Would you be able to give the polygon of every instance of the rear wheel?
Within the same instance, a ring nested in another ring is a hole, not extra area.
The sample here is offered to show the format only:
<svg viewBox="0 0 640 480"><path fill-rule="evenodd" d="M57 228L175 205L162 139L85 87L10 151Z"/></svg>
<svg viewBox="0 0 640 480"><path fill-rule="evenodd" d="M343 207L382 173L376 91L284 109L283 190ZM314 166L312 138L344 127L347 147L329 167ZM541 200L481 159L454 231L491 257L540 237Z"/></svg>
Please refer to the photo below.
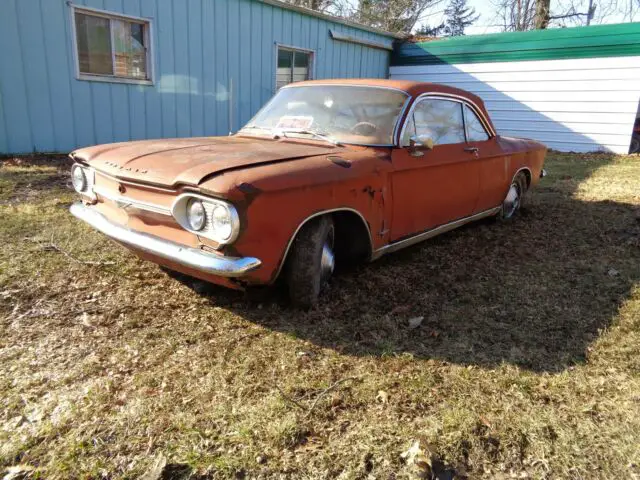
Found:
<svg viewBox="0 0 640 480"><path fill-rule="evenodd" d="M335 265L334 243L335 237L335 231L333 222L330 216L325 215L311 220L302 227L295 238L287 260L286 271L286 278L291 302L298 307L307 309L317 304L318 298L321 293L326 287L333 273Z"/></svg>
<svg viewBox="0 0 640 480"><path fill-rule="evenodd" d="M527 179L525 173L519 173L514 179L503 202L501 211L498 217L503 220L509 220L515 216L520 210L524 202L525 195L527 191Z"/></svg>

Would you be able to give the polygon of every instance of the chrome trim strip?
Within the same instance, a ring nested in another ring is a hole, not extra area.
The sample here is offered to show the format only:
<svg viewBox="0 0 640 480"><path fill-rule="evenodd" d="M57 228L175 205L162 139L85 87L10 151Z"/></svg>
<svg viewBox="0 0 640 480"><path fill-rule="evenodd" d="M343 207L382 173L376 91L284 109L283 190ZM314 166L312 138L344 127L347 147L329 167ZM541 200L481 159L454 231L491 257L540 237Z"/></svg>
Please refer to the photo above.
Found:
<svg viewBox="0 0 640 480"><path fill-rule="evenodd" d="M398 146L403 147L401 140L404 136L408 120L413 113L416 107L422 99L431 97L448 99L468 105L475 112L482 122L484 127L494 138L497 134L478 106L470 99L466 97L458 95L440 92L426 92L416 97L407 114L398 139Z"/></svg>
<svg viewBox="0 0 640 480"><path fill-rule="evenodd" d="M362 214L357 210L347 207L338 208L321 211L313 214L309 216L300 223L289 240L273 280L277 279L280 274L283 267L286 262L287 257L292 244L301 228L310 220L321 215L343 211L351 212L357 214L361 219L369 235L370 249L373 253L373 241L369 225Z"/></svg>
<svg viewBox="0 0 640 480"><path fill-rule="evenodd" d="M126 196L114 195L109 191L98 186L93 189L99 196L114 202L121 208L126 208L130 206L139 209L153 212L168 216L172 215L170 208L165 207L155 204L139 201Z"/></svg>
<svg viewBox="0 0 640 480"><path fill-rule="evenodd" d="M125 185L129 185L145 189L149 189L163 192L168 193L175 193L178 191L176 190L164 188L142 183L138 183L130 181L120 179L114 176L101 171L92 166L88 167L95 171L95 173Z"/></svg>
<svg viewBox="0 0 640 480"><path fill-rule="evenodd" d="M372 260L375 260L386 254L405 248L420 242L434 237L440 234L450 231L467 223L497 214L500 210L501 206L493 208L437 227L419 234L410 237L384 246L374 251L372 255Z"/></svg>
<svg viewBox="0 0 640 480"><path fill-rule="evenodd" d="M123 226L112 223L105 216L80 202L76 202L69 207L71 214L111 238L126 245L202 272L219 276L232 278L239 277L259 267L262 263L259 259L251 257L227 257L182 245L148 234L134 231Z"/></svg>

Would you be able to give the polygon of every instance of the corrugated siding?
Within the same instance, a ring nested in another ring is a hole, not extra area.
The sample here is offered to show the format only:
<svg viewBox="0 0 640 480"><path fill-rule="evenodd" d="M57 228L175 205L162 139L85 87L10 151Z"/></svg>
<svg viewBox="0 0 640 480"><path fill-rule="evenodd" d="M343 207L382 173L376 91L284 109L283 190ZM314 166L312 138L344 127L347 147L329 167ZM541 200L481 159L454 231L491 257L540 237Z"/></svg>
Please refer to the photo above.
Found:
<svg viewBox="0 0 640 480"><path fill-rule="evenodd" d="M640 23L626 23L624 24L602 25L561 29L551 29L453 37L433 41L414 43L407 42L394 52L392 66L481 63L583 58L598 58L620 56L640 56Z"/></svg>
<svg viewBox="0 0 640 480"><path fill-rule="evenodd" d="M610 58L536 61L499 63L484 63L445 65L401 66L391 68L391 78L416 80L446 84L473 92L483 99L499 134L531 138L541 141L556 150L582 152L603 150L627 154L640 97L640 57L615 57Z"/></svg>
<svg viewBox="0 0 640 480"><path fill-rule="evenodd" d="M203 135L223 135L240 127L273 95L275 87L276 43L314 50L314 78L383 78L388 75L389 51L332 40L329 35L329 28L354 37L390 44L389 37L266 4L256 0L79 0L74 4L152 19L155 72L155 85L148 86L76 80L72 47L70 9L65 0L2 0L0 11L0 153L24 153L36 151L68 151L80 146L135 139Z"/></svg>

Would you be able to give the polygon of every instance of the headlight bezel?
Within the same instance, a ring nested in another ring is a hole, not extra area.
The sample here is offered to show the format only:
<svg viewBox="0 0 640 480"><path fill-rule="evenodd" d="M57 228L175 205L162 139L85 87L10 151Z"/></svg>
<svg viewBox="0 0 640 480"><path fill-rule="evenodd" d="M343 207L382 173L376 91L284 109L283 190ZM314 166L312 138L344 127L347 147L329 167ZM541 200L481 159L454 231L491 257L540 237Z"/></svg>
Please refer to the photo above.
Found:
<svg viewBox="0 0 640 480"><path fill-rule="evenodd" d="M229 202L212 197L190 192L186 192L179 195L174 201L171 208L172 215L181 227L194 234L214 241L220 245L227 245L232 243L237 239L240 228L240 223L239 216L235 207ZM219 235L213 228L213 209L219 206L224 207L230 216L231 230L230 235L226 238ZM187 208L192 199L199 200L203 204L206 218L202 230L194 230L189 221Z"/></svg>
<svg viewBox="0 0 640 480"><path fill-rule="evenodd" d="M94 201L96 198L94 190L95 178L95 174L93 169L85 165L78 163L74 163L71 168L71 180L72 186L75 192L88 198ZM82 189L78 190L73 180L75 171L79 169L83 173L84 179L84 184Z"/></svg>
<svg viewBox="0 0 640 480"><path fill-rule="evenodd" d="M86 173L84 168L76 164L72 167L71 172L71 182L74 189L77 193L83 193L86 191L88 182ZM76 180L78 179L77 172L80 172L81 178L81 186L77 186Z"/></svg>

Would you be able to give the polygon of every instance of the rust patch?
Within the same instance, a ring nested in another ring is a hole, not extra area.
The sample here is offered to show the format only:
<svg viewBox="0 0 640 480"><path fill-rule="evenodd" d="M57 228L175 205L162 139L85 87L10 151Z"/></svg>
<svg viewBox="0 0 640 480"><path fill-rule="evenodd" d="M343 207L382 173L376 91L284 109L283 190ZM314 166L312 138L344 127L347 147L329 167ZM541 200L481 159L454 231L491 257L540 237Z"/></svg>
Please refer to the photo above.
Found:
<svg viewBox="0 0 640 480"><path fill-rule="evenodd" d="M363 189L363 193L367 193L373 199L376 191L370 186L367 186Z"/></svg>

